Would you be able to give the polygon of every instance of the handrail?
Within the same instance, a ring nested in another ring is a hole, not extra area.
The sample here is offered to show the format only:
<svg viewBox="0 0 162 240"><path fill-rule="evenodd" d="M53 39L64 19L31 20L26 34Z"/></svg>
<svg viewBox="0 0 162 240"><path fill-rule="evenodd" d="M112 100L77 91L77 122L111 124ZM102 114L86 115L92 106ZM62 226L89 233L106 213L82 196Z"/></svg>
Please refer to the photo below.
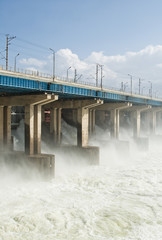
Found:
<svg viewBox="0 0 162 240"><path fill-rule="evenodd" d="M0 70L23 74L30 75L35 77L39 77L46 78L49 80L50 78L52 82L53 76L47 73L43 73L41 72L28 69L17 68L15 72L15 69L12 67L8 67L7 71L5 65L0 65ZM115 91L122 92L120 93L127 94L125 93L131 94L128 91L124 91L118 88L110 87L108 89L108 87L100 86L97 87L95 83L80 81L74 81L74 79L73 78L69 78L57 76L55 76L55 80L60 81L62 81L71 83L75 84L73 83L84 85L91 86L103 89ZM149 95L139 94L138 94L134 92L132 95L137 95L149 97ZM156 96L155 98L158 99L160 98Z"/></svg>

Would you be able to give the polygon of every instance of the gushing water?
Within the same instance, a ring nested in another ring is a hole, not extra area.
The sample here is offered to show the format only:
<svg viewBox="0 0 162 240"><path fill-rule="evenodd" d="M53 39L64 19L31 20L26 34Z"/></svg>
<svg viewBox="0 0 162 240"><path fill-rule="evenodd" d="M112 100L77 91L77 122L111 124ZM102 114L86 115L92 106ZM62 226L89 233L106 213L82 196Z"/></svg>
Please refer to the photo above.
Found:
<svg viewBox="0 0 162 240"><path fill-rule="evenodd" d="M161 153L162 155L161 143L156 143L152 141L148 152L139 152L133 148L130 149L130 153L126 156L119 155L114 148L109 148L107 144L101 148L101 161L100 166L85 166L79 164L75 167L75 160L78 156L74 157L70 164L67 163L65 158L58 157L59 163L56 162L56 178L48 182L38 181L24 181L22 176L18 178L14 181L6 178L6 182L0 185L1 189L0 194L0 239L7 240L29 240L33 239L60 240L108 240L106 239L115 240L145 240L162 239L162 168Z"/></svg>

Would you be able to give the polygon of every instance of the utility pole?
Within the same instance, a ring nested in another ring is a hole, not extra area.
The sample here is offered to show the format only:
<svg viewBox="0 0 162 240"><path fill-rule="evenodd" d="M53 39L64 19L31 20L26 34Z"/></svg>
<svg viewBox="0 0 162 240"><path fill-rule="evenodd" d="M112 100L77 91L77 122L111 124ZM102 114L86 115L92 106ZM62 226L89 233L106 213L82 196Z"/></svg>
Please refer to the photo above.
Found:
<svg viewBox="0 0 162 240"><path fill-rule="evenodd" d="M55 79L55 51L51 48L48 49L51 50L53 55L53 83Z"/></svg>
<svg viewBox="0 0 162 240"><path fill-rule="evenodd" d="M102 81L104 76L103 75L103 66L105 65L100 65L101 71L101 90L103 86L103 82Z"/></svg>
<svg viewBox="0 0 162 240"><path fill-rule="evenodd" d="M11 39L12 41L15 37L16 39L16 36L12 37L11 36L10 38L8 33L6 36L6 70L8 70L8 46L10 45Z"/></svg>
<svg viewBox="0 0 162 240"><path fill-rule="evenodd" d="M141 83L144 79L139 78L139 95L140 95Z"/></svg>
<svg viewBox="0 0 162 240"><path fill-rule="evenodd" d="M121 82L121 91L124 91L123 82Z"/></svg>
<svg viewBox="0 0 162 240"><path fill-rule="evenodd" d="M132 75L130 74L127 75L130 76L130 82L131 84L130 83L131 94L132 96Z"/></svg>
<svg viewBox="0 0 162 240"><path fill-rule="evenodd" d="M98 87L98 70L99 64L96 64L96 87Z"/></svg>
<svg viewBox="0 0 162 240"><path fill-rule="evenodd" d="M151 81L147 81L150 83L149 95L152 99L152 82Z"/></svg>

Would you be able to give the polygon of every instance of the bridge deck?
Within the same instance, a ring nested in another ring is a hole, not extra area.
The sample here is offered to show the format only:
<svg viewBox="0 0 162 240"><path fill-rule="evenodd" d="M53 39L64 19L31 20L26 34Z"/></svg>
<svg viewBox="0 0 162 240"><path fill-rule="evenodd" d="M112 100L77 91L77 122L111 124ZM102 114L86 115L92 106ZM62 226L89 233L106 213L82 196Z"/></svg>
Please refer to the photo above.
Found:
<svg viewBox="0 0 162 240"><path fill-rule="evenodd" d="M74 98L72 99L78 98L82 99L89 98L99 98L107 102L113 101L114 102L118 101L123 102L131 102L131 103L148 105L157 106L162 106L162 99L152 98L145 96L138 95L134 94L130 94L125 92L117 91L112 90L103 88L102 89L98 87L71 82L61 80L56 78L54 82L49 78L46 78L38 76L32 76L27 74L17 73L9 71L4 70L0 70L0 95L9 95L28 94L33 93L37 94L47 92L54 93L60 96L58 97L64 99L70 98Z"/></svg>

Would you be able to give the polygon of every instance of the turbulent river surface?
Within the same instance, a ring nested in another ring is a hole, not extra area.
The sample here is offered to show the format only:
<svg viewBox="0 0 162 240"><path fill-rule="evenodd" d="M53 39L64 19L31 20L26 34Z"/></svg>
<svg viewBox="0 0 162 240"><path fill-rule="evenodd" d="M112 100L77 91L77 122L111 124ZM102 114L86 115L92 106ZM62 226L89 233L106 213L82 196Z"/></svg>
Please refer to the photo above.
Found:
<svg viewBox="0 0 162 240"><path fill-rule="evenodd" d="M75 161L79 156L75 156L73 160L67 162L65 156L59 157L56 163L56 177L50 181L43 181L35 179L29 180L17 171L14 173L9 172L1 173L0 192L0 240L42 240L104 240L108 239L113 240L132 240L136 239L141 240L157 240L162 239L162 150L160 140L158 143L150 140L150 147L148 152L139 152L133 145L127 154L117 154L115 148L110 148L105 145L100 152L100 166L80 165L78 160L75 166Z"/></svg>

